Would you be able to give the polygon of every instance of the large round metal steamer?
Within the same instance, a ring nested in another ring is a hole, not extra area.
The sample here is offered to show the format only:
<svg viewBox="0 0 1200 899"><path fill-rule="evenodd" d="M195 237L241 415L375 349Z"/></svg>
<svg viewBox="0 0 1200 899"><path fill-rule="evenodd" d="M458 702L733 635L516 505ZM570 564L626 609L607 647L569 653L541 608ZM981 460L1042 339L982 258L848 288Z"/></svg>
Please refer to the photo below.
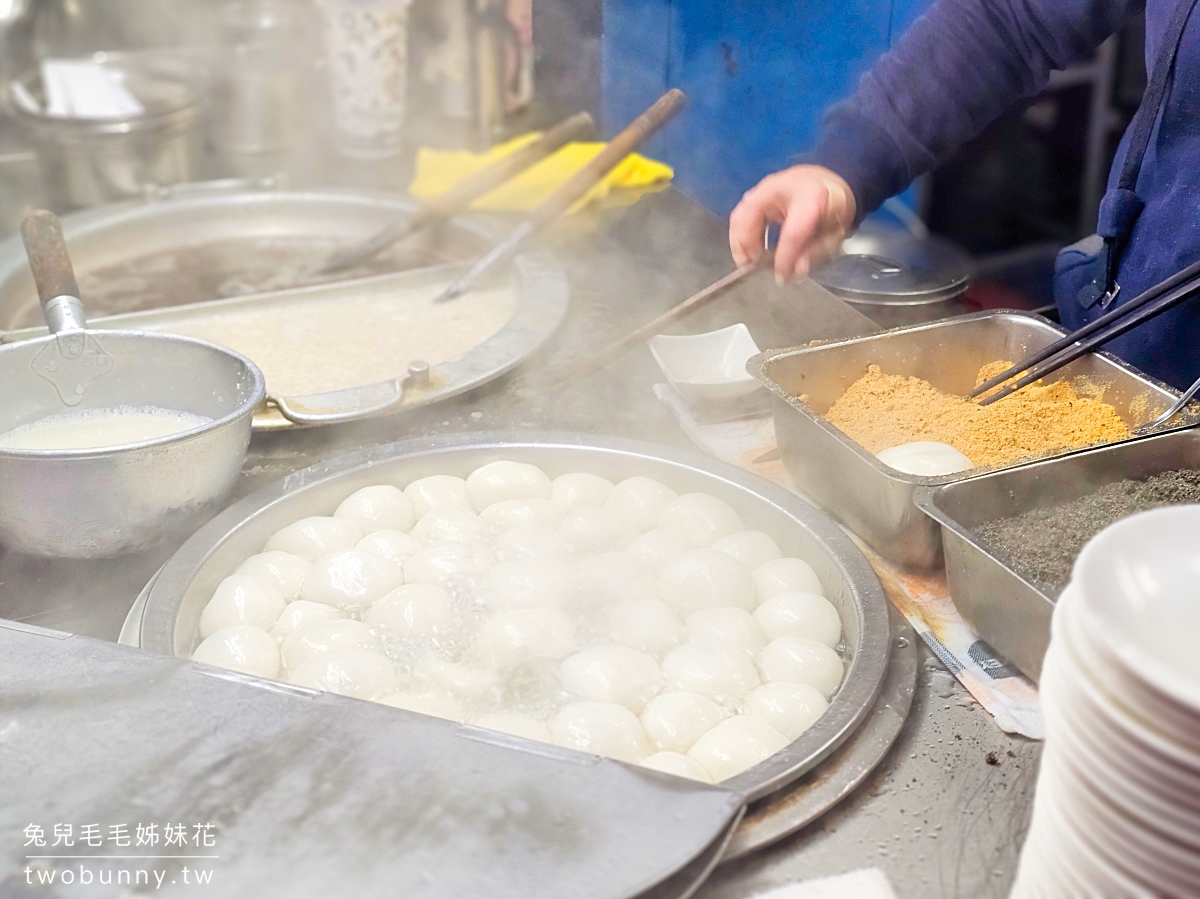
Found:
<svg viewBox="0 0 1200 899"><path fill-rule="evenodd" d="M801 558L813 565L842 620L846 665L845 678L822 718L794 742L770 758L721 785L753 801L795 781L835 751L851 735L872 708L887 674L891 639L887 603L876 575L850 538L821 513L794 494L740 469L700 456L636 441L562 433L486 433L410 440L364 450L304 469L237 503L203 527L170 558L148 590L139 633L142 648L186 657L198 643L198 618L218 583L245 559L261 550L273 532L307 515L329 515L344 498L364 486L386 482L402 486L418 478L440 473L462 476L491 461L510 459L539 465L552 477L571 471L588 471L616 481L639 474L657 479L680 492L705 491L726 501L740 513L748 527L771 533L785 553Z"/></svg>

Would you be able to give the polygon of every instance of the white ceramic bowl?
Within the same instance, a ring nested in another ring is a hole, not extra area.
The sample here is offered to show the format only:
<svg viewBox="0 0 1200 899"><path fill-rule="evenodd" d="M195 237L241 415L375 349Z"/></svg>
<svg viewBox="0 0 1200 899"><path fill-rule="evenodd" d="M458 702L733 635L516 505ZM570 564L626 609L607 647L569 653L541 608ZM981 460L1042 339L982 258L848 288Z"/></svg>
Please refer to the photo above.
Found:
<svg viewBox="0 0 1200 899"><path fill-rule="evenodd" d="M726 328L701 334L682 336L658 335L649 340L650 350L668 381L681 395L690 400L731 400L750 394L763 385L746 371L746 362L760 351L745 324L739 323Z"/></svg>

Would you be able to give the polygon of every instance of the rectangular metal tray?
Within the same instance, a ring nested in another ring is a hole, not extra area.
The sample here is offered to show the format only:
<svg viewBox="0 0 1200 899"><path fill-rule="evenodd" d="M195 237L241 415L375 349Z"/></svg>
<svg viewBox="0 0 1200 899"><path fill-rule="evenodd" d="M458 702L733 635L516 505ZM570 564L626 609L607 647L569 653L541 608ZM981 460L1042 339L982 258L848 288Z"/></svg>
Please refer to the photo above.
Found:
<svg viewBox="0 0 1200 899"><path fill-rule="evenodd" d="M822 345L770 351L751 358L747 369L771 390L777 442L783 460L798 487L892 561L911 568L931 569L941 562L941 540L938 525L914 507L913 492L917 486L938 486L980 476L987 468L941 477L921 477L900 472L883 464L824 418L824 414L869 365L878 364L887 373L921 377L947 393L965 394L973 388L979 367L998 359L1018 360L1055 340L1065 332L1037 314L1003 311L979 313ZM1157 417L1178 396L1174 391L1106 353L1085 356L1051 376L1050 381L1083 377L1106 387L1104 396L1132 429ZM1167 430L1188 426L1192 422L1181 415ZM1051 457L1079 452L1067 449Z"/></svg>
<svg viewBox="0 0 1200 899"><path fill-rule="evenodd" d="M974 529L987 522L1078 499L1110 483L1127 479L1144 479L1166 471L1200 468L1200 430L1189 429L1150 436L937 487L917 490L916 505L941 527L949 589L961 614L991 646L1033 680L1039 680L1043 658L1050 638L1050 619L1057 596L1020 574L979 540Z"/></svg>

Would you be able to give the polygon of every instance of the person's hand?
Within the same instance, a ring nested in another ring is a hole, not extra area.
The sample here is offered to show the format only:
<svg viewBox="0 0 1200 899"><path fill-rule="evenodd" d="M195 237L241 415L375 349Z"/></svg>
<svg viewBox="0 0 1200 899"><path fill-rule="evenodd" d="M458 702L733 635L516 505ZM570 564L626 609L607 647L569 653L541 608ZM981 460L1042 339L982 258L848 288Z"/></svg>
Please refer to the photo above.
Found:
<svg viewBox="0 0 1200 899"><path fill-rule="evenodd" d="M781 227L774 263L776 279L780 284L797 275L806 275L813 266L831 255L837 250L853 223L856 210L856 201L847 182L830 169L814 165L799 165L770 175L745 194L730 216L729 240L734 261L739 266L758 261L764 249L764 233L769 222L780 223Z"/></svg>

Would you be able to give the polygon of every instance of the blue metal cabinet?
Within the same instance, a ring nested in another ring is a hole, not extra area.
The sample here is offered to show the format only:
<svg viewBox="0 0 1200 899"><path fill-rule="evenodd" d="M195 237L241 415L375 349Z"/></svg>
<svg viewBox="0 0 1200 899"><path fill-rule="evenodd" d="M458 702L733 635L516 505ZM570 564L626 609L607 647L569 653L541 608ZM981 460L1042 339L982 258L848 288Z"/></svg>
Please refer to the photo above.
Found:
<svg viewBox="0 0 1200 899"><path fill-rule="evenodd" d="M682 88L689 95L689 107L648 149L676 167L678 187L720 215L728 214L743 192L768 173L787 166L815 142L826 106L851 91L858 78L928 4L929 0L637 0L604 0L602 55L603 120L610 134L642 110L670 85Z"/></svg>

